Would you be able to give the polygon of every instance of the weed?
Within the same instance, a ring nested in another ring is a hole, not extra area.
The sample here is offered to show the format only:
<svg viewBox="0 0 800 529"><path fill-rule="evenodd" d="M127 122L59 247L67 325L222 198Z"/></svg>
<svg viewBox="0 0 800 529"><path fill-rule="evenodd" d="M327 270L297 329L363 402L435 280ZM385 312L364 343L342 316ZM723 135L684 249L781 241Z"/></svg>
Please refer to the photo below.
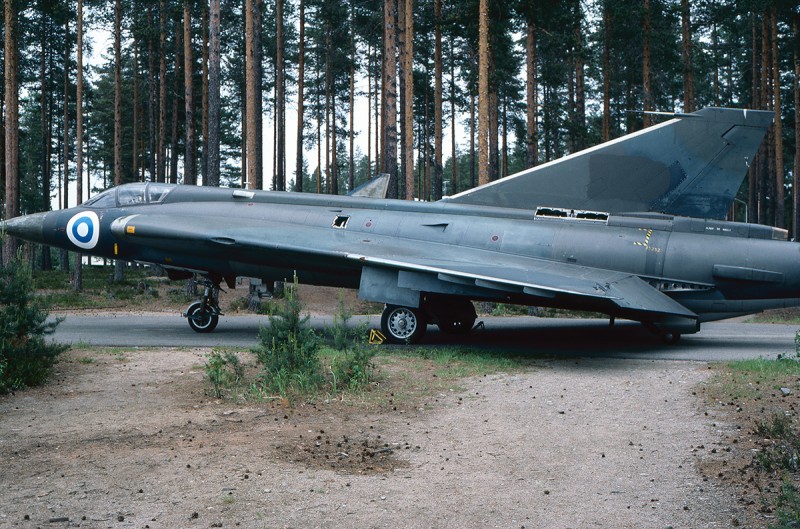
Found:
<svg viewBox="0 0 800 529"><path fill-rule="evenodd" d="M334 393L345 388L351 391L359 391L368 385L372 378L375 367L373 361L375 353L375 348L366 342L367 325L360 326L354 329L350 327L349 322L352 317L352 311L345 305L343 293L340 293L338 309L333 318L333 325L331 332L335 351L331 351L331 360L329 368L332 378L332 388Z"/></svg>
<svg viewBox="0 0 800 529"><path fill-rule="evenodd" d="M777 516L778 520L777 524L770 524L770 529L795 529L800 526L800 492L795 485L785 480L781 486L781 490L777 500Z"/></svg>
<svg viewBox="0 0 800 529"><path fill-rule="evenodd" d="M236 354L232 352L213 349L208 356L208 361L205 365L206 374L213 386L214 394L216 398L222 398L226 390L236 390L244 376L244 368Z"/></svg>

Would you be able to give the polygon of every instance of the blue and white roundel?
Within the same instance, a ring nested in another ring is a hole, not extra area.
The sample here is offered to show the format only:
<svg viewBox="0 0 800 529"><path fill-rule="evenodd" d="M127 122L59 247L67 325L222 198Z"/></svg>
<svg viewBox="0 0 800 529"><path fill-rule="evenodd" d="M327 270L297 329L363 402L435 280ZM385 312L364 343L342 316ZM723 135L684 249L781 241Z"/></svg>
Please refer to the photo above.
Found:
<svg viewBox="0 0 800 529"><path fill-rule="evenodd" d="M99 239L99 219L96 213L92 211L84 211L73 216L67 224L66 229L67 235L70 241L76 246L83 249L91 249L95 247Z"/></svg>

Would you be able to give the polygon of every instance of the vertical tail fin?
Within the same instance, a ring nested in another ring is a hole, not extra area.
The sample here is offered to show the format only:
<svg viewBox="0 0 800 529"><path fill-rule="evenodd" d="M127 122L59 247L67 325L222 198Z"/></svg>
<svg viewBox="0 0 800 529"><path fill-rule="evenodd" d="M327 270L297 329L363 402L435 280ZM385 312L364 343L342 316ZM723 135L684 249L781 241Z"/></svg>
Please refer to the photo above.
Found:
<svg viewBox="0 0 800 529"><path fill-rule="evenodd" d="M689 114L679 114L669 121L464 192L444 200L458 203L528 209L545 206L612 212L663 212L677 215L712 218L724 218L747 172L748 166L774 117L773 112L720 108L708 108Z"/></svg>

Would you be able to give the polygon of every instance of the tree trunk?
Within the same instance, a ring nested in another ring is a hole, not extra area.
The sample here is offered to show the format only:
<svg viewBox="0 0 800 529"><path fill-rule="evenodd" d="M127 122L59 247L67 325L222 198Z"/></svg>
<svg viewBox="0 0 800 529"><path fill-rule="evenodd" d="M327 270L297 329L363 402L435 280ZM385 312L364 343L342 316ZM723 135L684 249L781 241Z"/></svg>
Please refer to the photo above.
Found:
<svg viewBox="0 0 800 529"><path fill-rule="evenodd" d="M367 154L366 152L367 159L365 179L370 180L372 169L371 133L372 134L371 126L372 114L372 72L373 68L371 43L368 43L367 54L368 61L367 70L367 82L368 86L367 95L367 142Z"/></svg>
<svg viewBox="0 0 800 529"><path fill-rule="evenodd" d="M330 32L328 31L326 36L325 57L325 75L324 79L325 87L325 180L325 194L331 194L331 179L332 175L331 168L331 98L331 49Z"/></svg>
<svg viewBox="0 0 800 529"><path fill-rule="evenodd" d="M767 224L771 217L769 210L768 191L769 187L768 183L770 179L768 156L770 137L773 127L770 127L770 131L767 136L767 139L760 145L758 160L759 164L758 179L759 196L758 219L758 224ZM760 87L760 103L758 108L764 110L768 110L768 104L769 94L768 85L769 55L770 51L767 12L762 14L761 24Z"/></svg>
<svg viewBox="0 0 800 529"><path fill-rule="evenodd" d="M183 183L189 185L196 185L195 140L194 111L193 88L192 53L191 14L191 0L184 0L183 24L184 36L184 65L185 135L184 174Z"/></svg>
<svg viewBox="0 0 800 529"><path fill-rule="evenodd" d="M139 166L139 142L138 121L139 117L138 74L138 46L136 40L134 40L134 45L133 84L133 101L132 146L132 174L135 181L137 177ZM141 181L145 182L144 175L142 175Z"/></svg>
<svg viewBox="0 0 800 529"><path fill-rule="evenodd" d="M285 134L285 96L284 63L283 22L283 0L276 0L276 42L277 46L276 55L276 123L277 129L276 140L277 144L275 153L277 190L286 191L285 156L286 141ZM260 123L260 106L258 120Z"/></svg>
<svg viewBox="0 0 800 529"><path fill-rule="evenodd" d="M758 67L759 63L758 58L758 39L755 14L751 12L751 45L752 49L751 58L752 83L751 90L752 92L751 107L755 109L759 108L759 102L758 89L760 85ZM752 222L756 222L758 218L758 208L759 204L758 197L758 163L760 150L759 148L748 170L748 220Z"/></svg>
<svg viewBox="0 0 800 529"><path fill-rule="evenodd" d="M245 16L246 74L245 86L246 90L245 102L246 124L246 136L245 140L247 161L247 189L259 189L259 181L263 167L261 161L257 135L258 129L257 122L260 118L257 100L261 100L262 95L260 73L260 63L258 50L261 44L256 42L256 22L260 21L259 0L247 0Z"/></svg>
<svg viewBox="0 0 800 529"><path fill-rule="evenodd" d="M174 35L175 43L174 55L173 74L172 116L171 128L170 167L169 181L173 184L177 184L178 152L178 139L179 141L178 128L179 99L180 89L180 72L182 44L182 31L176 31ZM176 19L175 27L179 28L179 23Z"/></svg>
<svg viewBox="0 0 800 529"><path fill-rule="evenodd" d="M538 158L537 113L537 105L536 50L536 27L532 12L528 17L526 23L526 101L527 105L526 112L526 167L533 167L537 164Z"/></svg>
<svg viewBox="0 0 800 529"><path fill-rule="evenodd" d="M208 104L208 172L209 176L208 185L218 187L220 183L220 62L220 0L210 0L210 36Z"/></svg>
<svg viewBox="0 0 800 529"><path fill-rule="evenodd" d="M82 204L83 190L83 110L82 102L83 88L83 0L77 0L77 58L76 81L76 180L77 186L76 191L76 205ZM82 260L82 253L76 253L74 257L74 266L73 287L76 292L81 292L83 287Z"/></svg>
<svg viewBox="0 0 800 529"><path fill-rule="evenodd" d="M643 64L643 108L645 112L653 110L651 79L651 66L650 39L651 23L650 0L643 0L643 50L642 54ZM643 125L645 128L651 126L651 116L646 112L643 116Z"/></svg>
<svg viewBox="0 0 800 529"><path fill-rule="evenodd" d="M490 82L489 104L489 181L497 180L499 175L499 100L496 87L492 86ZM490 67L491 70L495 69Z"/></svg>
<svg viewBox="0 0 800 529"><path fill-rule="evenodd" d="M413 114L414 89L413 74L413 37L414 33L413 12L413 0L405 0L405 63L404 67L405 83L405 161L405 200L413 200L414 196L413 148ZM425 199L430 198L426 193Z"/></svg>
<svg viewBox="0 0 800 529"><path fill-rule="evenodd" d="M476 148L475 141L476 121L475 117L476 111L476 95L473 89L470 92L470 188L474 188L476 185Z"/></svg>
<svg viewBox="0 0 800 529"><path fill-rule="evenodd" d="M585 78L585 67L583 43L583 33L582 28L583 14L581 8L580 0L575 0L574 9L575 14L574 19L574 31L575 47L574 54L575 76L575 115L574 146L577 151L586 148L586 114L584 78Z"/></svg>
<svg viewBox="0 0 800 529"><path fill-rule="evenodd" d="M434 157L433 200L441 200L443 193L443 122L443 74L442 55L441 12L441 0L434 0L434 38L435 42L434 59Z"/></svg>
<svg viewBox="0 0 800 529"><path fill-rule="evenodd" d="M202 34L202 60L201 117L202 152L201 157L201 182L203 186L209 186L210 180L208 159L209 151L209 46L209 12L207 0L203 0L203 4L201 20Z"/></svg>
<svg viewBox="0 0 800 529"><path fill-rule="evenodd" d="M795 132L795 150L793 174L793 180L794 220L793 224L794 230L794 241L800 240L800 14L796 13L793 17L793 34L795 39L794 58L794 85L793 90L794 94Z"/></svg>
<svg viewBox="0 0 800 529"><path fill-rule="evenodd" d="M692 41L691 22L689 0L681 0L682 41L683 82L683 107L684 112L689 113L694 111L694 71L692 59L692 51L693 45Z"/></svg>
<svg viewBox="0 0 800 529"><path fill-rule="evenodd" d="M49 48L48 43L46 18L42 17L41 22L40 86L41 142L41 194L43 210L50 210L51 191L50 158L50 142L48 114L48 109L47 56ZM41 269L46 271L52 268L50 247L42 246Z"/></svg>
<svg viewBox="0 0 800 529"><path fill-rule="evenodd" d="M5 26L4 49L4 95L5 117L4 129L5 133L5 203L4 212L6 220L18 216L20 203L19 196L19 169L18 165L19 147L18 133L19 127L18 90L17 71L18 63L16 39L17 35L17 13L15 4L13 0L5 0L4 5ZM3 247L3 265L16 257L17 241L15 237L6 235Z"/></svg>
<svg viewBox="0 0 800 529"><path fill-rule="evenodd" d="M448 194L451 195L458 193L458 183L456 137L456 103L455 92L456 88L455 65L455 60L452 39L450 42L450 79L451 77L450 90L451 122L451 166L452 171L451 180L451 188Z"/></svg>
<svg viewBox="0 0 800 529"><path fill-rule="evenodd" d="M166 57L166 5L165 0L160 0L159 5L159 77L158 82L159 90L158 103L159 109L158 132L158 147L157 182L166 182L166 129L167 112L166 110L167 100Z"/></svg>
<svg viewBox="0 0 800 529"><path fill-rule="evenodd" d="M405 182L407 178L407 167L406 136L407 132L406 127L406 86L407 78L405 74L406 64L406 10L405 8L407 0L397 0L397 48L398 54L397 71L399 106L399 155L398 198L407 198ZM417 195L422 197L422 192Z"/></svg>
<svg viewBox="0 0 800 529"><path fill-rule="evenodd" d="M121 0L115 0L114 45L114 82L115 86L114 103L114 186L121 185L123 180L122 175L122 141L121 136L122 124L121 101L122 96L121 91L121 29L122 11ZM120 260L115 260L114 282L120 282L124 281L124 263Z"/></svg>
<svg viewBox="0 0 800 529"><path fill-rule="evenodd" d="M771 11L771 33L773 82L774 106L775 116L774 127L775 179L776 198L775 203L775 225L780 228L785 227L785 205L783 144L782 131L781 108L780 77L780 67L778 49L778 40L776 8L773 4Z"/></svg>
<svg viewBox="0 0 800 529"><path fill-rule="evenodd" d="M305 57L305 5L304 0L300 0L299 15L299 40L298 63L298 79L297 83L298 97L298 110L296 146L296 165L295 190L299 192L303 192L303 143L304 109L304 79Z"/></svg>
<svg viewBox="0 0 800 529"><path fill-rule="evenodd" d="M350 37L351 59L349 71L349 118L348 122L349 130L349 146L348 153L349 157L348 178L348 192L350 192L355 188L354 165L354 113L355 91L355 75L356 53L354 17L353 9L351 5L350 18Z"/></svg>
<svg viewBox="0 0 800 529"><path fill-rule="evenodd" d="M385 35L384 39L383 80L383 86L385 90L385 97L382 102L382 106L384 114L383 130L384 138L384 148L382 156L383 172L389 174L389 198L397 198L397 134L396 99L397 95L396 78L396 64L397 60L395 14L395 0L384 0L384 23Z"/></svg>
<svg viewBox="0 0 800 529"><path fill-rule="evenodd" d="M149 83L148 96L148 169L151 181L156 178L156 126L155 122L156 90L155 60L153 46L153 39L152 35L148 35L147 39L148 59L148 79ZM147 15L148 23L148 27L152 28L153 24L152 7L148 7Z"/></svg>
<svg viewBox="0 0 800 529"><path fill-rule="evenodd" d="M610 72L611 68L610 61L610 35L612 19L610 8L604 3L603 12L603 102L602 133L601 137L604 142L609 140L611 136L610 89Z"/></svg>
<svg viewBox="0 0 800 529"><path fill-rule="evenodd" d="M480 0L479 5L479 68L478 97L479 101L478 118L479 122L478 129L478 184L483 185L489 182L489 105L489 67L488 44L488 0Z"/></svg>
<svg viewBox="0 0 800 529"><path fill-rule="evenodd" d="M63 132L63 173L64 177L63 182L63 205L64 209L69 208L69 185L70 181L69 164L69 148L70 144L69 133L69 125L70 121L69 108L69 87L70 89L69 76L70 42L69 31L69 16L67 15L64 20L65 39L64 60L64 73Z"/></svg>

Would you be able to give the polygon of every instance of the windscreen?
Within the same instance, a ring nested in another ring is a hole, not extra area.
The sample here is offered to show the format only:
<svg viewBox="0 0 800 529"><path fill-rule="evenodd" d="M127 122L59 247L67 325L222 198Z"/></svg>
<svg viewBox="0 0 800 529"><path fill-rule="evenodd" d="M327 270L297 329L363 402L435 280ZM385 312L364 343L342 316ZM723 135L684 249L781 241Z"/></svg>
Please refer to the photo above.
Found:
<svg viewBox="0 0 800 529"><path fill-rule="evenodd" d="M145 204L154 204L162 202L173 188L177 187L173 184L153 183L133 183L116 187L105 191L86 201L82 206L96 208L126 207Z"/></svg>

